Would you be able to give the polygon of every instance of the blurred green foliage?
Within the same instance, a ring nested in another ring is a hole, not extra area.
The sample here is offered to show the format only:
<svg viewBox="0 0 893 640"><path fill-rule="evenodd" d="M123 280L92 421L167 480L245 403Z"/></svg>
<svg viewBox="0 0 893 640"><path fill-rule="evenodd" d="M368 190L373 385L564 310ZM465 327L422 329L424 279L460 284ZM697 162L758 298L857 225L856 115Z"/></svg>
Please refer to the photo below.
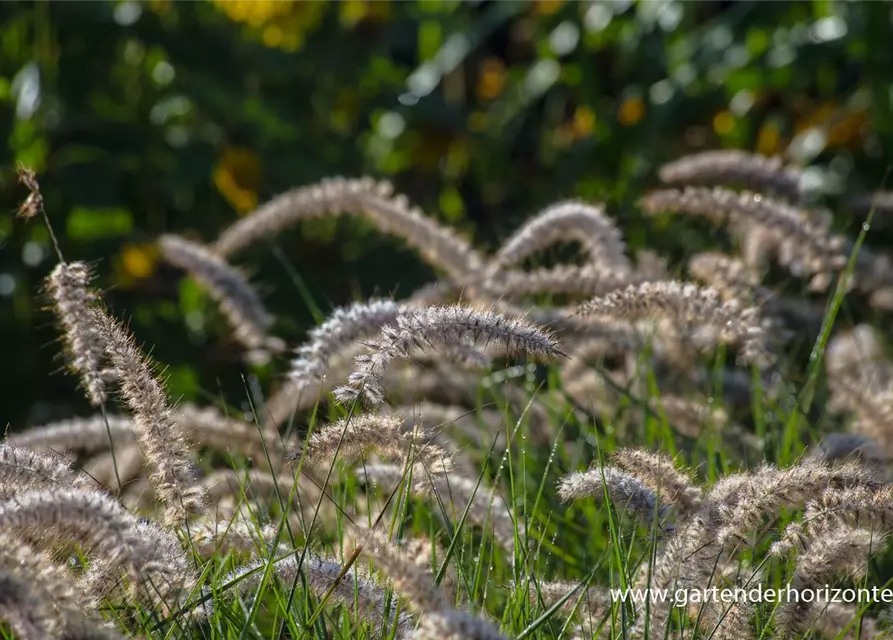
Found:
<svg viewBox="0 0 893 640"><path fill-rule="evenodd" d="M635 211L634 198L653 183L658 163L697 149L739 146L817 166L808 176L817 198L837 209L839 227L854 229L860 221L845 211L846 197L880 186L893 144L891 9L887 3L811 2L360 2L176 2L152 0L145 2L9 2L0 4L0 128L8 141L0 174L0 325L3 337L2 418L14 427L89 410L71 378L60 374L55 328L37 293L55 258L43 224L13 218L26 191L16 184L15 163L34 167L65 257L95 263L109 302L168 369L173 395L199 401L222 395L232 403L248 397L255 375L267 383L284 367L246 373L213 306L196 287L159 262L152 240L166 230L209 241L232 220L283 190L335 174L386 177L428 211L492 248L526 215L555 200L574 196L607 201L632 246L674 247ZM295 344L318 315L361 295L406 293L433 275L399 244L356 220L324 220L304 225L243 256L279 321L277 332Z"/></svg>

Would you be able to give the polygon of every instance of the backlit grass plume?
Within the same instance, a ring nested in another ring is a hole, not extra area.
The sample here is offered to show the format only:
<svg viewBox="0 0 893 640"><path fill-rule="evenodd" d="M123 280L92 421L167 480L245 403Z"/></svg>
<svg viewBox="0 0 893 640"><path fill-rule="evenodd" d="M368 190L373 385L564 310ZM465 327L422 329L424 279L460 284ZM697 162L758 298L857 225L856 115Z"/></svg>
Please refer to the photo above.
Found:
<svg viewBox="0 0 893 640"><path fill-rule="evenodd" d="M790 638L801 637L810 630L823 625L818 621L823 615L822 598L817 596L826 585L841 577L849 581L858 581L866 574L872 553L884 545L884 536L862 528L843 527L833 530L824 530L822 534L811 539L809 546L800 553L790 584L802 597L783 602L774 616L782 637Z"/></svg>
<svg viewBox="0 0 893 640"><path fill-rule="evenodd" d="M602 468L595 467L587 471L569 474L562 479L558 488L559 497L564 501L577 500L584 498L594 498L603 500L607 495L611 502L647 527L650 527L653 520L662 521L667 512L666 506L660 505L657 493L639 478L612 467L607 466ZM671 526L661 522L658 527L663 529Z"/></svg>
<svg viewBox="0 0 893 640"><path fill-rule="evenodd" d="M274 320L266 311L258 294L241 273L217 255L202 246L175 235L163 235L158 242L162 253L168 262L184 270L204 288L219 305L234 332L235 339L247 349L249 358L264 361L268 356L268 352L279 352L285 347L282 341L267 334Z"/></svg>
<svg viewBox="0 0 893 640"><path fill-rule="evenodd" d="M320 557L297 549L284 558L259 560L238 569L224 579L224 583L235 583L235 588L223 593L223 597L231 597L249 593L259 585L266 563L272 562L272 577L287 590L293 585L304 582L311 591L320 597L327 595L331 604L341 604L349 611L377 626L388 625L394 620L394 608L392 603L389 615L383 585L353 567L342 574L343 565L334 559ZM405 614L401 614L395 625L396 638L406 638L411 628L411 619Z"/></svg>
<svg viewBox="0 0 893 640"><path fill-rule="evenodd" d="M330 178L316 184L301 187L282 193L261 206L249 215L234 223L223 232L212 246L214 252L224 258L231 256L264 239L273 236L302 220L329 215L337 215L355 211L361 194L367 193L387 198L393 193L390 184L369 179L352 180L341 178Z"/></svg>
<svg viewBox="0 0 893 640"><path fill-rule="evenodd" d="M849 256L846 238L828 233L827 228L816 223L811 213L756 193L745 192L739 193L719 188L688 187L684 190L663 190L652 192L640 200L640 205L647 213L678 212L704 216L717 223L730 223L750 235L756 226L768 232L763 242L777 254L780 263L788 267L796 276L814 276L813 283L816 289L824 290L830 280L830 275L843 269Z"/></svg>
<svg viewBox="0 0 893 640"><path fill-rule="evenodd" d="M47 289L52 301L53 307L63 330L62 337L69 365L80 377L90 403L96 407L101 406L106 398L107 373L102 370L102 363L104 352L101 335L90 319L88 308L98 300L98 293L90 288L92 277L91 269L83 262L66 263L61 261L53 270L47 279Z"/></svg>
<svg viewBox="0 0 893 640"><path fill-rule="evenodd" d="M317 464L324 463L334 455L341 459L351 459L372 451L382 456L398 460L410 457L416 462L440 469L449 467L449 454L431 442L424 432L420 430L405 431L403 427L403 419L396 416L386 416L370 414L353 415L331 424L325 425L309 438L306 448L306 455L310 461Z"/></svg>
<svg viewBox="0 0 893 640"><path fill-rule="evenodd" d="M645 451L638 449L621 449L613 454L611 461L613 466L639 480L652 491L661 502L675 506L676 511L682 516L686 516L696 511L702 506L703 494L700 488L695 485L686 473L677 469L672 459L662 453ZM616 501L612 494L611 499Z"/></svg>
<svg viewBox="0 0 893 640"><path fill-rule="evenodd" d="M664 183L683 185L736 185L755 190L773 192L796 201L802 196L800 187L803 174L802 169L784 163L780 157L768 157L737 150L712 150L688 155L663 165L659 171L659 177Z"/></svg>
<svg viewBox="0 0 893 640"><path fill-rule="evenodd" d="M555 605L569 594L574 594L565 599L560 608L561 614L574 615L579 621L573 638L594 637L600 625L604 622L611 611L611 601L603 588L596 586L580 589L580 584L568 581L558 580L547 581L539 580L530 584L530 596L533 603L539 602L546 607Z"/></svg>
<svg viewBox="0 0 893 640"><path fill-rule="evenodd" d="M269 401L265 409L265 424L269 426L280 424L296 411L301 402L314 402L320 390L320 386L329 368L329 361L362 338L379 332L382 326L393 321L400 312L400 306L391 300L370 300L335 309L326 321L309 332L308 337L304 344L296 350L296 357L292 362L289 377Z"/></svg>
<svg viewBox="0 0 893 640"><path fill-rule="evenodd" d="M394 589L423 619L411 637L415 640L506 640L493 624L479 617L454 610L442 589L435 584L430 574L422 569L402 550L390 542L385 534L370 529L359 544L362 554L372 560L387 576Z"/></svg>
<svg viewBox="0 0 893 640"><path fill-rule="evenodd" d="M0 622L4 622L15 638L22 638L26 640L52 638L51 627L52 620L48 611L50 606L36 591L32 586L29 579L17 576L7 572L0 572Z"/></svg>
<svg viewBox="0 0 893 640"><path fill-rule="evenodd" d="M380 231L400 237L434 267L440 268L451 278L462 280L469 274L481 268L483 260L468 242L409 203L405 196L395 195L390 184L366 179L333 178L316 185L298 188L278 196L224 231L212 246L212 250L221 257L227 257L263 238L271 236L299 221L328 215L361 214L376 226Z"/></svg>
<svg viewBox="0 0 893 640"><path fill-rule="evenodd" d="M298 383L319 380L325 373L329 357L347 345L370 333L377 333L382 326L393 321L400 312L400 308L395 302L388 300L371 300L336 309L326 321L311 331L305 344L296 350L297 358L293 361L289 375Z"/></svg>
<svg viewBox="0 0 893 640"><path fill-rule="evenodd" d="M471 614L450 609L430 613L424 617L421 623L413 636L413 640L507 640L506 636L502 635L493 623Z"/></svg>
<svg viewBox="0 0 893 640"><path fill-rule="evenodd" d="M98 492L72 489L52 489L44 490L24 491L13 497L0 502L0 531L25 535L57 544L79 543L96 564L101 565L109 572L126 570L134 581L140 582L142 569L149 562L153 552L139 534L136 519L112 499Z"/></svg>
<svg viewBox="0 0 893 640"><path fill-rule="evenodd" d="M43 453L27 448L8 444L0 445L0 497L9 498L26 489L51 489L81 487L87 487L92 483L89 477L74 470L67 461L56 454Z"/></svg>
<svg viewBox="0 0 893 640"><path fill-rule="evenodd" d="M93 321L103 337L106 353L120 382L123 399L133 414L134 424L145 459L152 469L151 479L159 500L166 506L165 519L170 524L183 521L187 514L199 512L203 509L203 495L196 483L196 471L192 462L189 445L180 430L163 385L155 375L151 361L137 347L133 337L118 321L99 308L92 308L91 312Z"/></svg>
<svg viewBox="0 0 893 640"><path fill-rule="evenodd" d="M48 552L32 547L13 535L0 532L0 572L20 581L21 592L30 603L30 608L26 615L31 615L34 620L40 620L39 626L45 629L46 637L89 637L100 635L98 626L102 623L90 614L96 609L96 602L77 585L75 575L65 567L58 564ZM12 631L22 634L21 630L12 623ZM13 621L8 617L4 618L0 607L0 620ZM25 633L22 637L28 638L33 637ZM114 636L107 631L108 638Z"/></svg>
<svg viewBox="0 0 893 640"><path fill-rule="evenodd" d="M278 433L260 429L257 425L223 414L215 407L199 407L190 403L184 403L172 409L178 429L188 440L199 444L202 449L249 458L259 464L280 460L284 452ZM134 419L118 415L95 415L83 418L77 418L50 423L10 435L9 443L34 449L78 455L98 454L109 451L109 430L113 444L125 449L136 442L139 437Z"/></svg>
<svg viewBox="0 0 893 640"><path fill-rule="evenodd" d="M548 332L520 318L513 318L490 311L481 311L461 306L436 306L402 312L393 323L385 326L377 340L366 342L370 352L356 358L357 368L348 380L348 384L335 390L336 396L343 404L359 396L372 404L380 404L384 399L382 373L393 360L408 357L410 349L433 350L454 345L471 345L486 347L492 344L498 345L510 353L525 353L550 357L563 355L554 337Z"/></svg>
<svg viewBox="0 0 893 640"><path fill-rule="evenodd" d="M587 256L587 263L596 267L621 272L629 272L632 268L626 253L626 247L621 234L614 221L605 214L602 207L577 201L566 201L551 205L530 219L503 243L490 265L490 269L499 270L518 264L529 256L558 242L576 241L580 243Z"/></svg>
<svg viewBox="0 0 893 640"><path fill-rule="evenodd" d="M406 481L412 495L444 505L446 514L458 521L467 508L468 521L491 531L496 542L506 550L514 550L516 535L522 542L526 534L521 523L513 515L497 488L488 486L474 478L465 477L455 472L425 468L420 464L409 469L389 464L367 464L355 472L361 480L379 485L389 491Z"/></svg>
<svg viewBox="0 0 893 640"><path fill-rule="evenodd" d="M540 294L582 296L601 295L630 285L650 280L650 278L628 270L621 270L587 264L583 266L569 265L562 265L528 271L512 270L498 272L488 275L480 286L480 291L490 298L503 298L511 299ZM470 292L478 292L472 283L465 289Z"/></svg>
<svg viewBox="0 0 893 640"><path fill-rule="evenodd" d="M565 498L606 497L617 507L632 512L642 524L650 524L653 515L664 515L675 520L676 527L655 541L657 545L653 561L642 563L632 576L632 583L653 589L698 590L741 584L752 586L766 579L759 568L746 568L736 556L751 541L744 536L759 531L766 520L772 521L789 509L806 509L802 525L791 525L782 537L787 542L775 550L780 554L794 548L802 549L792 581L797 588L820 585L835 576L859 577L869 545L882 546L890 522L877 507L890 498L889 485L883 484L872 471L855 462L832 464L810 458L783 470L767 465L754 471L724 476L707 491L694 485L666 459L650 452L628 449L616 453L615 466L593 467L589 472L568 474L559 484L559 494ZM703 632L730 638L754 638L754 603L692 600L687 606L689 621L696 622ZM652 599L647 620L640 610L629 631L640 636L647 626L651 637L660 637L669 630L673 610L668 600ZM805 621L812 608L782 609L781 621L783 628L805 630ZM591 586L585 600L608 601L603 592ZM842 509L834 520L838 506L853 505L853 510ZM844 616L841 611L836 622L845 623ZM822 515L827 512L830 519L823 524Z"/></svg>
<svg viewBox="0 0 893 640"><path fill-rule="evenodd" d="M631 286L592 300L580 306L577 313L582 316L598 316L614 320L625 320L664 319L670 321L681 335L691 339L704 338L726 344L735 344L741 347L740 359L744 363L753 363L765 366L773 360L772 355L766 348L764 331L758 309L746 306L737 300L723 301L716 289L675 281L660 281Z"/></svg>
<svg viewBox="0 0 893 640"><path fill-rule="evenodd" d="M133 425L131 419L123 416L97 414L92 416L62 420L35 427L19 432L10 434L8 439L11 444L38 450L50 450L62 453L69 452L87 454L107 450L109 446L109 430L114 443L131 441L133 437Z"/></svg>

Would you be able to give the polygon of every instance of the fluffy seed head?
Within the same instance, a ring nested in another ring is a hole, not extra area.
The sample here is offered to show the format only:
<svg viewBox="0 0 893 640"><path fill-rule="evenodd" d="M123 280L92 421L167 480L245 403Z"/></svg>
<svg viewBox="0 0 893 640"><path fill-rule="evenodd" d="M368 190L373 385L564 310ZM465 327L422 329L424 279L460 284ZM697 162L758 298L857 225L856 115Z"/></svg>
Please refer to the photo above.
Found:
<svg viewBox="0 0 893 640"><path fill-rule="evenodd" d="M479 617L449 609L429 613L424 618L412 638L416 640L507 640L506 636L502 635L493 624Z"/></svg>
<svg viewBox="0 0 893 640"><path fill-rule="evenodd" d="M264 308L259 295L242 274L223 259L202 246L175 235L163 235L159 240L159 246L166 260L189 273L218 303L234 332L234 338L248 350L249 357L263 362L270 352L280 351L285 347L281 340L268 336L273 321Z"/></svg>
<svg viewBox="0 0 893 640"><path fill-rule="evenodd" d="M36 449L46 449L56 451L68 451L88 454L107 449L109 445L108 431L111 431L113 443L126 443L134 439L132 420L121 416L98 414L82 418L73 418L43 425L9 435L9 444Z"/></svg>
<svg viewBox="0 0 893 640"><path fill-rule="evenodd" d="M738 185L757 190L765 189L796 200L800 198L800 183L803 174L801 169L791 166L785 166L780 157L768 157L737 150L713 150L685 156L662 166L659 171L660 180L668 184L691 185Z"/></svg>
<svg viewBox="0 0 893 640"><path fill-rule="evenodd" d="M740 358L742 362L767 366L773 359L764 344L765 337L758 309L745 307L737 300L723 302L718 292L711 288L704 288L694 284L674 281L660 281L631 286L592 300L578 307L577 315L600 316L616 320L666 319L673 323L677 330L688 334L691 339L703 339L707 337L721 343L741 345Z"/></svg>
<svg viewBox="0 0 893 640"><path fill-rule="evenodd" d="M621 449L612 456L613 465L625 472L639 479L660 497L663 502L676 505L679 512L684 515L697 511L702 505L702 492L685 473L676 469L672 459L661 453L637 449Z"/></svg>
<svg viewBox="0 0 893 640"><path fill-rule="evenodd" d="M604 499L605 492L614 504L648 527L656 516L661 521L668 511L667 505L658 505L658 495L640 479L616 468L608 466L602 468L594 467L587 471L568 474L559 481L558 492L560 499L567 501L589 498ZM662 525L663 531L672 531L672 526Z"/></svg>
<svg viewBox="0 0 893 640"><path fill-rule="evenodd" d="M581 243L591 265L620 272L629 272L631 268L622 236L615 223L604 212L602 207L578 201L565 201L551 205L529 220L504 243L497 253L489 268L499 270L518 263L528 256L557 242L564 241L577 241Z"/></svg>
<svg viewBox="0 0 893 640"><path fill-rule="evenodd" d="M27 448L6 444L0 446L0 497L7 498L29 489L53 489L77 487L87 487L90 483L90 478L73 470L67 462L57 455L41 453Z"/></svg>
<svg viewBox="0 0 893 640"><path fill-rule="evenodd" d="M399 313L400 309L396 303L390 300L371 300L336 309L324 323L310 332L309 340L297 350L297 358L293 361L290 376L298 382L307 382L320 379L325 373L329 357L348 344L369 333L378 332L382 326L393 321Z"/></svg>
<svg viewBox="0 0 893 640"><path fill-rule="evenodd" d="M442 270L452 279L462 281L471 273L481 268L483 259L466 240L410 204L405 196L393 195L393 187L385 182L377 182L369 178L356 179L332 178L315 185L298 188L278 196L224 231L211 249L223 258L303 220L329 215L335 216L350 213L361 214L381 231L401 238L411 247L417 250L428 263Z"/></svg>
<svg viewBox="0 0 893 640"><path fill-rule="evenodd" d="M385 416L369 414L348 417L323 427L309 438L306 452L310 462L319 463L336 454L343 459L350 459L364 454L370 451L399 460L411 455L416 462L435 469L441 469L449 465L449 456L439 447L429 442L425 434L418 430L406 432L403 427L403 419L398 416Z"/></svg>
<svg viewBox="0 0 893 640"><path fill-rule="evenodd" d="M46 286L52 300L53 307L63 330L63 340L65 347L65 354L70 367L80 378L92 406L101 406L106 398L106 379L101 367L104 352L101 336L96 327L91 323L88 308L98 300L98 294L89 287L92 277L89 267L83 262L59 263L49 275Z"/></svg>
<svg viewBox="0 0 893 640"><path fill-rule="evenodd" d="M159 499L167 508L166 517L169 523L181 522L188 513L200 512L203 507L203 495L195 481L197 475L191 459L191 451L178 426L162 383L155 377L151 362L136 345L133 337L113 318L98 308L92 310L92 318L102 335L107 355L120 381L123 398L133 414L134 424L145 459L152 469L151 480Z"/></svg>
<svg viewBox="0 0 893 640"><path fill-rule="evenodd" d="M356 371L349 377L348 384L335 390L336 396L342 404L360 396L372 404L380 404L384 399L382 373L393 360L409 358L411 349L432 350L438 346L467 345L482 347L497 344L509 353L527 353L552 357L562 354L554 337L546 331L520 318L512 318L490 311L481 311L461 306L437 306L402 312L393 323L384 327L378 339L367 343L370 352L356 359Z"/></svg>

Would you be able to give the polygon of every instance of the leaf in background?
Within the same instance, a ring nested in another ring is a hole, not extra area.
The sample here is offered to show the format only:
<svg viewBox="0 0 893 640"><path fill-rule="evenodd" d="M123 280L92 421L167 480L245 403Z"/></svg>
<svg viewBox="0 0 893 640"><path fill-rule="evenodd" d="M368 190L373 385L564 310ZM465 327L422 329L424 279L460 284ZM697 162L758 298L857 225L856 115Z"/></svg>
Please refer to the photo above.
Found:
<svg viewBox="0 0 893 640"><path fill-rule="evenodd" d="M110 209L104 209L77 207L72 210L67 219L66 230L67 236L73 239L85 240L126 235L133 231L133 221L131 212L125 209L114 208Z"/></svg>
<svg viewBox="0 0 893 640"><path fill-rule="evenodd" d="M170 366L165 369L167 391L171 397L177 398L181 401L190 401L195 400L199 389L199 381L196 373L190 366Z"/></svg>

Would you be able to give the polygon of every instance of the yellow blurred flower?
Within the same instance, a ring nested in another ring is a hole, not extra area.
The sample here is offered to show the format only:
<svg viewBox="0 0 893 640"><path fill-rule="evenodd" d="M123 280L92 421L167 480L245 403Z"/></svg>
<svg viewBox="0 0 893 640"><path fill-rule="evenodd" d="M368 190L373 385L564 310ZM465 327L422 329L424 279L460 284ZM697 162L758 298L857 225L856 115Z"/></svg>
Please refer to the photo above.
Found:
<svg viewBox="0 0 893 640"><path fill-rule="evenodd" d="M646 109L644 101L641 97L636 96L625 99L618 111L618 117L620 124L627 126L631 126L636 124L644 117Z"/></svg>
<svg viewBox="0 0 893 640"><path fill-rule="evenodd" d="M795 122L795 131L799 133L812 128L823 130L827 136L827 144L831 147L845 147L860 141L864 132L864 127L868 120L867 114L864 109L853 110L845 106L829 101L816 106L809 105L804 108L806 115Z"/></svg>
<svg viewBox="0 0 893 640"><path fill-rule="evenodd" d="M719 135L729 135L734 129L735 125L735 121L734 117L730 111L724 110L717 113L713 119L713 127L715 132Z"/></svg>
<svg viewBox="0 0 893 640"><path fill-rule="evenodd" d="M860 142L864 134L866 124L868 123L868 115L864 110L852 112L843 114L839 114L841 119L833 123L830 128L828 134L828 145L834 147L846 147L856 143Z"/></svg>
<svg viewBox="0 0 893 640"><path fill-rule="evenodd" d="M493 58L488 58L482 62L476 88L476 92L479 99L484 100L492 100L500 95L505 85L506 79L506 70L504 65L499 59Z"/></svg>
<svg viewBox="0 0 893 640"><path fill-rule="evenodd" d="M550 15L555 13L565 4L565 0L534 0L532 7L533 12L540 15Z"/></svg>
<svg viewBox="0 0 893 640"><path fill-rule="evenodd" d="M779 150L781 140L779 128L777 124L773 122L767 122L761 128L758 134L756 144L756 151L763 155L771 156L777 154Z"/></svg>
<svg viewBox="0 0 893 640"><path fill-rule="evenodd" d="M124 276L130 280L139 280L148 278L153 274L157 265L157 252L153 245L138 244L128 244L122 250L120 257L120 265Z"/></svg>
<svg viewBox="0 0 893 640"><path fill-rule="evenodd" d="M596 120L595 113L588 107L584 106L580 106L576 108L571 126L572 133L576 139L586 138L592 135L595 127Z"/></svg>
<svg viewBox="0 0 893 640"><path fill-rule="evenodd" d="M284 37L283 29L277 24L270 24L264 28L262 35L262 41L267 47L276 48L282 44Z"/></svg>
<svg viewBox="0 0 893 640"><path fill-rule="evenodd" d="M213 181L219 192L223 195L236 211L241 214L249 212L257 207L257 188L260 182L261 166L259 157L249 149L233 147L229 147L224 150L213 172Z"/></svg>
<svg viewBox="0 0 893 640"><path fill-rule="evenodd" d="M216 7L226 14L230 20L247 25L259 31L261 40L266 46L290 52L297 51L303 46L306 34L317 26L327 8L327 3L315 1L275 0L210 0Z"/></svg>

